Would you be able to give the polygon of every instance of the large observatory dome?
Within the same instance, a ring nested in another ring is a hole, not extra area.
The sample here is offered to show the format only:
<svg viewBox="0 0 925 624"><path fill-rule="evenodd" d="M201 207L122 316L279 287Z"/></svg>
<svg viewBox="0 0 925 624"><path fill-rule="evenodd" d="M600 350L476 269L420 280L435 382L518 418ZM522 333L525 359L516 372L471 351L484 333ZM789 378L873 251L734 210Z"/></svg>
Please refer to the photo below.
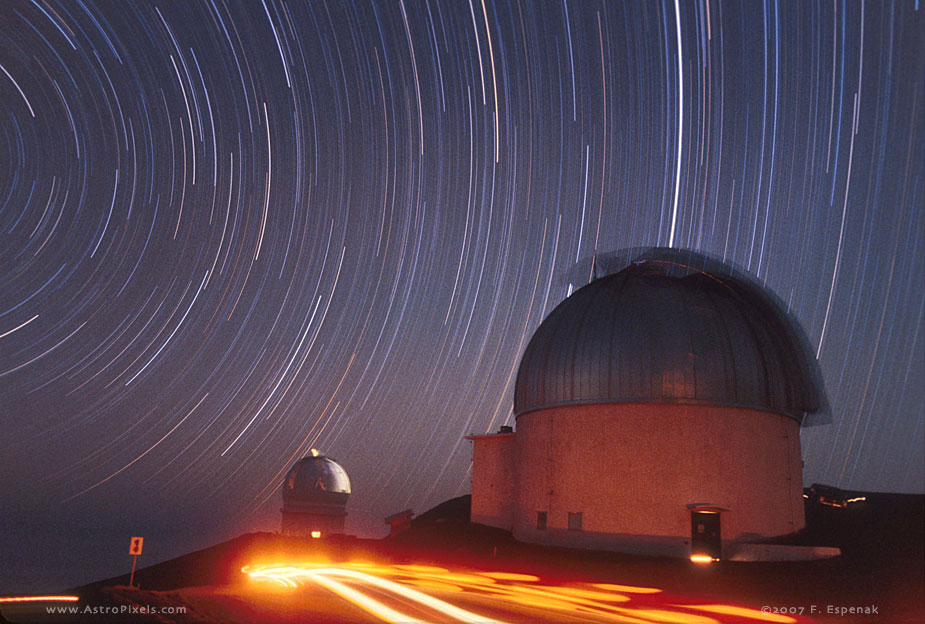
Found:
<svg viewBox="0 0 925 624"><path fill-rule="evenodd" d="M332 459L314 452L298 462L290 469L285 478L283 488L283 497L284 505L318 502L346 502L347 496L350 492L350 482L346 472L342 466Z"/></svg>
<svg viewBox="0 0 925 624"><path fill-rule="evenodd" d="M602 403L669 403L732 406L782 414L802 423L804 414L819 411L826 403L817 362L800 328L775 298L747 277L723 263L689 251L654 248L629 259L623 269L593 281L564 300L537 329L521 360L515 388L514 411L516 415L550 407Z"/></svg>

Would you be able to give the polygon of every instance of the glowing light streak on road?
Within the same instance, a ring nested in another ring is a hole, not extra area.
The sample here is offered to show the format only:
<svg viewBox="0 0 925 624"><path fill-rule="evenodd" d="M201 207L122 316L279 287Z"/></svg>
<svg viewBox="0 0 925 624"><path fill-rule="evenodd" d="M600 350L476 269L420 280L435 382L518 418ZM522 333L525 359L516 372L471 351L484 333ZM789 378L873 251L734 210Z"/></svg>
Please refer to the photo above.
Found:
<svg viewBox="0 0 925 624"><path fill-rule="evenodd" d="M660 609L642 609L633 613L643 619L642 621L651 622L654 624L718 624L717 620L709 617L693 615Z"/></svg>
<svg viewBox="0 0 925 624"><path fill-rule="evenodd" d="M533 575L516 573L500 572L481 572L479 575L493 579L502 580L531 581L537 581L540 579Z"/></svg>
<svg viewBox="0 0 925 624"><path fill-rule="evenodd" d="M314 575L312 580L383 620L396 624L417 621L402 613L393 609L374 599L337 581L328 578L323 575Z"/></svg>
<svg viewBox="0 0 925 624"><path fill-rule="evenodd" d="M244 568L251 578L259 580L273 580L289 587L298 579L311 580L331 590L382 619L393 623L418 621L387 606L329 577L333 576L346 578L382 589L469 624L479 624L488 621L486 617L476 614L395 582L377 577L367 572L332 567L316 568L301 566L273 567L251 571ZM502 620L492 619L498 624L505 624Z"/></svg>
<svg viewBox="0 0 925 624"><path fill-rule="evenodd" d="M394 593L464 622L475 624L486 622L485 617L460 608L418 591L388 580L380 578L364 572L334 568L325 568L310 573L310 578L315 580L319 577L323 578L330 575L343 577L365 582L369 584ZM499 620L494 620L499 624L505 624Z"/></svg>
<svg viewBox="0 0 925 624"><path fill-rule="evenodd" d="M678 605L684 608L693 609L723 615L729 615L762 621L786 624L797 622L797 620L787 615L771 613L767 613L753 609L728 605L716 604L703 604L699 605Z"/></svg>
<svg viewBox="0 0 925 624"><path fill-rule="evenodd" d="M554 587L546 586L544 590L569 597L616 602L624 602L630 599L617 593L600 590L592 590L574 587Z"/></svg>
<svg viewBox="0 0 925 624"><path fill-rule="evenodd" d="M616 592L629 593L648 594L661 593L663 590L656 588L652 588L603 583L596 583L591 585L592 587L614 591Z"/></svg>
<svg viewBox="0 0 925 624"><path fill-rule="evenodd" d="M352 562L335 565L325 562L309 563L283 563L245 566L242 571L255 581L272 582L292 590L311 582L326 588L387 622L421 621L384 604L381 593L377 601L361 590L366 587L389 595L400 604L414 604L462 622L503 622L495 616L478 615L420 591L442 592L444 597L457 595L483 599L481 604L490 604L499 609L511 610L518 622L528 608L530 616L543 621L560 617L563 612L571 615L582 614L598 621L644 624L668 622L690 624L716 624L720 621L757 621L790 624L803 620L783 614L766 613L750 607L714 603L685 604L665 596L660 588L604 583L578 583L546 584L536 575L498 571L454 571L443 567L415 564L393 565L362 562ZM712 616L725 616L719 620Z"/></svg>
<svg viewBox="0 0 925 624"><path fill-rule="evenodd" d="M40 595L38 596L27 596L5 597L0 597L0 603L14 603L37 602L75 602L79 600L79 596L67 595Z"/></svg>

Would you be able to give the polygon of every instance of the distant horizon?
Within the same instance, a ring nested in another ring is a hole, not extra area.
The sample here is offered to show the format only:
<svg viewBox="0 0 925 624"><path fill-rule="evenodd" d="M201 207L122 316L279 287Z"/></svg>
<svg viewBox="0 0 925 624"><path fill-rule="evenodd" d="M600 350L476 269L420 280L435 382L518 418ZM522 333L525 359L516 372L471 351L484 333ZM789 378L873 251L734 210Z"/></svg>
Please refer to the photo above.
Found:
<svg viewBox="0 0 925 624"><path fill-rule="evenodd" d="M145 552L138 560L138 570L236 539L245 535L257 533L279 534L279 513L277 509L275 516L271 513L246 527L230 526L217 530L211 526L191 537L189 532L178 529L156 531L152 540L151 526L136 525L127 534L89 537L85 530L79 529L75 533L84 537L84 543L78 545L79 551L93 553L89 567L86 555L81 555L49 576L49 562L58 559L63 549L59 546L46 548L39 544L26 544L21 553L8 547L3 551L9 563L22 562L6 569L16 569L17 575L0 579L0 595L29 594L68 590L129 573L132 558L127 554L131 535L146 535ZM352 510L348 501L346 534L362 539L379 540L388 536L389 529L383 519L398 510L377 514ZM846 490L853 493L882 495L925 497L925 493L879 492ZM15 526L0 523L0 527L7 536L16 536ZM415 518L441 504L458 497L452 497L413 514ZM29 532L29 527L19 527L22 531Z"/></svg>

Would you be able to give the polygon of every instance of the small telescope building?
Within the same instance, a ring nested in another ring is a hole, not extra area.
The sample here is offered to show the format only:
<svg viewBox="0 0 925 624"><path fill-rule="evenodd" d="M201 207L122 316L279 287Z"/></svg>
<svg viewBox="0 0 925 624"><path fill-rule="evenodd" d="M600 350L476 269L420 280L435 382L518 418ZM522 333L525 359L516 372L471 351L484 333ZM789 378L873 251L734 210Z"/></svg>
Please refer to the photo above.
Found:
<svg viewBox="0 0 925 624"><path fill-rule="evenodd" d="M619 269L594 280L565 299L537 328L519 364L514 394L515 427L502 427L499 433L474 436L471 521L513 531L515 539L534 543L683 557L697 554L719 559L724 545L793 533L804 527L800 429L808 413L825 411L826 401L817 361L801 329L776 298L744 274L723 263L686 250L652 249L627 258Z"/></svg>
<svg viewBox="0 0 925 624"><path fill-rule="evenodd" d="M286 535L306 537L321 537L333 534L341 534L345 533L346 503L351 490L349 478L342 466L332 459L319 454L312 448L312 453L299 461L288 471L283 483L283 499L281 532Z"/></svg>

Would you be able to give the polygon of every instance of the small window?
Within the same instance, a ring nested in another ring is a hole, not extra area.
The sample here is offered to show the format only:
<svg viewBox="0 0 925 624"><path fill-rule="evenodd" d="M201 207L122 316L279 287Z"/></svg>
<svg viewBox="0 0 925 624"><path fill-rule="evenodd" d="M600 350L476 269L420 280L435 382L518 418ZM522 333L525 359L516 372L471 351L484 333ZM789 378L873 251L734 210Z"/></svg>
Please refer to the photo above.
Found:
<svg viewBox="0 0 925 624"><path fill-rule="evenodd" d="M574 513L570 512L568 514L568 530L575 531L582 531L582 512L578 512Z"/></svg>
<svg viewBox="0 0 925 624"><path fill-rule="evenodd" d="M547 530L547 511L537 511L537 519L536 526L537 530Z"/></svg>

